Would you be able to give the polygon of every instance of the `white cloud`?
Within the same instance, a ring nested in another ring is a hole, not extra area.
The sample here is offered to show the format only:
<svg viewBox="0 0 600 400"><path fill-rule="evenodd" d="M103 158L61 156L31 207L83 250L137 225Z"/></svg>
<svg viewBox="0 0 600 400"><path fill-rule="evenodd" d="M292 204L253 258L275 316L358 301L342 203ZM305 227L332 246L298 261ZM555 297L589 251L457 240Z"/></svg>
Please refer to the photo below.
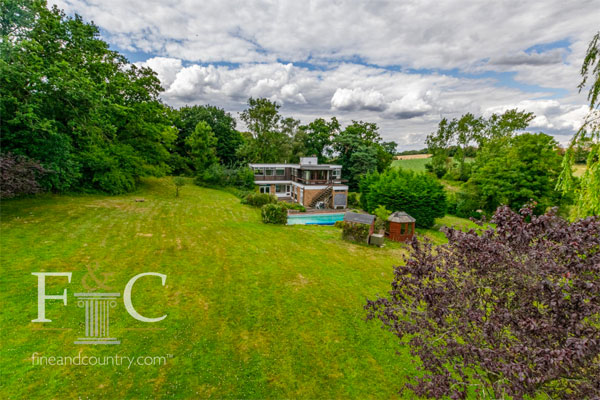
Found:
<svg viewBox="0 0 600 400"><path fill-rule="evenodd" d="M535 127L565 135L575 130L585 107L585 94L578 94L579 69L589 41L598 28L598 0L567 2L560 0L532 1L505 0L501 2L416 0L377 2L286 1L251 3L240 0L208 0L200 2L188 0L55 0L68 13L77 13L101 26L104 39L120 50L151 54L143 64L154 69L166 90L162 98L171 105L210 103L234 112L242 110L248 96L267 97L282 104L282 112L306 121L319 116L337 115L341 121L360 119L378 122L384 138L398 140L401 146L412 146L433 129L442 116L454 117L467 112L479 113L520 105L536 112ZM562 97L543 100L553 92L535 90L536 86L557 89ZM568 42L568 49L543 46L557 41ZM421 73L407 73L408 69L425 70ZM307 64L317 68L298 67Z"/></svg>
<svg viewBox="0 0 600 400"><path fill-rule="evenodd" d="M141 65L146 66L150 68L155 71L163 86L167 88L175 81L177 73L183 68L182 61L178 59L159 57L154 57L142 63L136 63L136 65Z"/></svg>
<svg viewBox="0 0 600 400"><path fill-rule="evenodd" d="M338 88L331 99L331 106L333 110L350 111L366 110L373 111L382 111L386 108L383 95L379 92L374 90L364 90L360 88L352 89Z"/></svg>
<svg viewBox="0 0 600 400"><path fill-rule="evenodd" d="M421 116L431 111L433 107L422 97L417 93L410 93L399 99L391 102L387 111L391 117L399 119L407 119Z"/></svg>

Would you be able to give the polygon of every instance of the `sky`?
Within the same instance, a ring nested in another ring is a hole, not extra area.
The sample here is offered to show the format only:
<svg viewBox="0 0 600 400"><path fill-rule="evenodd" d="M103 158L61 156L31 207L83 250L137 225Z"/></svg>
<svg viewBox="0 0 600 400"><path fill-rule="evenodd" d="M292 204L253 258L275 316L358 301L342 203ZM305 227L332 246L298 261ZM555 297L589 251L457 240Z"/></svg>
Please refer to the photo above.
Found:
<svg viewBox="0 0 600 400"><path fill-rule="evenodd" d="M171 106L211 104L223 108L236 117L246 106L248 97L266 97L281 104L281 115L294 117L306 123L320 117L337 117L343 125L359 120L378 123L383 139L397 141L400 150L424 148L425 136L435 130L441 118L455 118L469 112L485 117L514 107L536 113L529 130L552 134L560 144L566 144L588 111L585 91L579 93L580 69L589 42L600 27L600 0L486 1L397 0L393 1L343 1L115 0L57 0L53 2L70 15L77 13L100 28L102 38L134 63L152 68L157 74L165 90L160 97ZM238 117L238 129L245 129Z"/></svg>

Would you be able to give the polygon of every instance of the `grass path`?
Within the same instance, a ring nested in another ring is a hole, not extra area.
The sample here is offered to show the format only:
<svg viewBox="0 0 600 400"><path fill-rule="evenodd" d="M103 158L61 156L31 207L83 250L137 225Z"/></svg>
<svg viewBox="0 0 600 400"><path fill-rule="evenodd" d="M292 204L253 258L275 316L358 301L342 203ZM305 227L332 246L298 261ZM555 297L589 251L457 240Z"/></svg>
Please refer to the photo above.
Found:
<svg viewBox="0 0 600 400"><path fill-rule="evenodd" d="M392 266L400 263L405 247L394 243L380 249L342 242L337 228L314 226L272 226L261 224L258 210L241 205L236 197L220 191L186 186L177 200L169 179L147 179L137 193L121 196L47 196L3 202L1 213L1 301L0 398L181 398L186 397L217 398L390 398L415 368L407 349L400 346L394 336L379 329L379 323L365 323L363 308L365 299L387 291L392 277ZM104 281L105 291L122 292L127 280L140 272L154 271L168 275L166 288L160 286L158 278L140 279L134 288L134 305L141 314L151 316L169 315L164 321L147 325L128 316L120 299L111 317L111 333L123 341L119 346L89 346L72 344L84 328L84 311L76 306L73 293L86 291L81 280L96 284L89 276L89 267ZM32 366L32 352L47 356L76 355L81 351L83 355L108 356L173 355L164 366ZM47 301L46 312L53 322L44 326L62 329L42 330L30 321L36 317L36 278L30 272L67 271L74 273L70 286L64 278L48 278L47 293L59 293L68 287L68 306L59 301ZM163 330L145 330L149 325ZM142 196L146 202L134 202Z"/></svg>

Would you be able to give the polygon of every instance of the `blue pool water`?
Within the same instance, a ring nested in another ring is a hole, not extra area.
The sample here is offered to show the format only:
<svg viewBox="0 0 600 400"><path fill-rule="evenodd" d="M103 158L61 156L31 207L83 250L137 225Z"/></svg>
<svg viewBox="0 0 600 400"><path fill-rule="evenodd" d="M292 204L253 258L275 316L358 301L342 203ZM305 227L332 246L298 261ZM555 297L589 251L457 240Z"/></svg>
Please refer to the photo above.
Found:
<svg viewBox="0 0 600 400"><path fill-rule="evenodd" d="M287 224L290 225L300 224L303 225L334 225L335 222L343 220L344 217L344 213L336 213L334 214L297 214L289 215L287 220Z"/></svg>

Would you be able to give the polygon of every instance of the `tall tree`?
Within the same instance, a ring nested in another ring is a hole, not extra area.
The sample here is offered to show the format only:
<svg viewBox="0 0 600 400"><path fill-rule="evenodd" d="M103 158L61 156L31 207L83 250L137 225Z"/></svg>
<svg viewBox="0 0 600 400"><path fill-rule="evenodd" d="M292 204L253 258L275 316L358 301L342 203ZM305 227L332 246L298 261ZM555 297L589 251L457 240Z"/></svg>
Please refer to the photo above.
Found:
<svg viewBox="0 0 600 400"><path fill-rule="evenodd" d="M245 124L252 135L252 139L248 140L240 150L238 154L245 158L251 162L261 162L270 163L287 161L290 156L291 139L282 128L282 118L279 112L280 105L265 98L250 98L248 101L248 108L241 113L240 117Z"/></svg>
<svg viewBox="0 0 600 400"><path fill-rule="evenodd" d="M378 131L377 124L360 121L351 121L353 122L333 138L332 143L332 147L336 154L336 161L342 165L343 169L343 175L347 177L349 186L353 190L357 190L359 182L362 176L370 172L378 171L382 172L390 166L395 152L395 147L389 143L384 145Z"/></svg>
<svg viewBox="0 0 600 400"><path fill-rule="evenodd" d="M479 201L479 207L491 213L500 205L505 204L517 210L533 200L538 204L535 209L538 214L544 212L548 207L559 204L560 198L560 193L554 189L559 173L561 159L557 150L558 145L552 137L543 133L533 134L527 133L511 137L503 137L492 140L478 152L474 165L474 171L466 186Z"/></svg>
<svg viewBox="0 0 600 400"><path fill-rule="evenodd" d="M565 193L574 191L576 195L576 203L575 212L576 216L595 215L600 215L600 112L599 108L600 104L599 98L600 92L600 31L591 39L581 70L582 81L579 85L580 92L587 85L588 79L592 81L588 94L588 98L590 109L584 122L572 139L563 159L562 172L557 187ZM572 167L576 159L576 149L578 145L587 142L589 146L589 151L586 162L586 170L578 183L572 176Z"/></svg>
<svg viewBox="0 0 600 400"><path fill-rule="evenodd" d="M40 182L44 188L55 190L99 190L115 194L134 189L138 177L145 175L160 175L169 171L167 146L176 138L165 108L159 101L160 82L152 70L129 64L123 56L109 49L108 44L99 39L99 32L96 26L85 22L78 16L68 17L57 8L47 9L45 1L22 2L17 8L12 2L3 3L2 11L12 15L2 15L2 38L0 56L0 113L4 121L0 126L2 151L25 156L39 161L50 173L44 175Z"/></svg>
<svg viewBox="0 0 600 400"><path fill-rule="evenodd" d="M236 122L230 113L226 112L222 109L211 105L204 105L202 106L186 106L175 111L174 122L179 131L175 151L180 156L185 155L184 143L187 137L194 132L198 123L202 121L208 124L217 140L216 149L216 155L222 164L227 165L232 165L236 164L238 160L236 154L237 149L242 145L243 141L242 135L236 129Z"/></svg>
<svg viewBox="0 0 600 400"><path fill-rule="evenodd" d="M209 124L201 120L196 126L194 132L185 138L185 146L196 172L201 172L217 162L216 150L217 140Z"/></svg>
<svg viewBox="0 0 600 400"><path fill-rule="evenodd" d="M336 118L333 116L329 122L322 118L318 118L308 124L301 127L301 129L305 134L303 137L303 144L305 155L317 155L319 163L325 163L331 155L331 148L332 140L340 131L340 125Z"/></svg>
<svg viewBox="0 0 600 400"><path fill-rule="evenodd" d="M457 119L448 120L444 118L440 122L436 132L428 135L426 141L432 154L432 158L429 169L439 177L443 176L448 170L455 169L452 178L465 181L469 178L470 172L466 162L466 158L471 146L476 145L481 149L488 141L510 135L526 128L534 115L528 112L512 109L500 114L494 114L487 119L468 113ZM456 167L452 166L448 158L452 149Z"/></svg>

